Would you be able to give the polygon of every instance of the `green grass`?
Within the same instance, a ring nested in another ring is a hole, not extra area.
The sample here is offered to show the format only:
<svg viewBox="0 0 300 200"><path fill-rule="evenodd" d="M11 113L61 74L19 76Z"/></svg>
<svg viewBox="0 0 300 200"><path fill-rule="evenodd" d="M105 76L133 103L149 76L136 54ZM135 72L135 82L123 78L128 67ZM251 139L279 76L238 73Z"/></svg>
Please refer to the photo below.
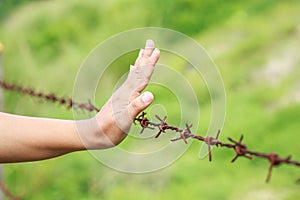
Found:
<svg viewBox="0 0 300 200"><path fill-rule="evenodd" d="M41 90L71 96L74 82L81 63L95 46L112 35L132 28L148 26L161 26L178 30L190 36L204 46L217 65L224 82L227 97L226 118L220 139L225 141L227 137L237 138L244 133L244 140L250 149L266 152L277 152L282 156L293 155L293 159L300 160L299 148L300 110L299 102L290 100L298 83L300 59L290 51L300 52L299 44L292 47L288 44L297 44L299 36L299 15L300 3L296 1L234 1L230 2L214 1L157 1L139 1L135 0L117 1L77 1L32 1L16 7L7 6L0 9L0 40L5 45L4 60L4 76L6 80L18 83ZM186 153L170 166L157 172L145 174L127 174L110 169L96 161L88 152L75 153L50 160L32 163L12 164L5 165L5 183L13 193L30 200L41 199L155 199L265 199L300 199L299 186L293 182L300 176L299 168L284 165L274 168L271 183L265 184L268 165L267 161L260 159L248 160L242 158L231 164L234 152L226 149L213 148L213 162L198 159L201 143L194 141ZM24 115L72 119L72 112L60 106L47 103L11 92L5 92L4 111ZM198 96L201 119L198 130L200 134L206 132L211 114L210 97L204 82L191 71L186 70L186 61L162 52L162 56L166 56L175 69L186 77ZM126 71L138 52L130 52L112 63L97 89L96 102L100 107L109 96L116 83ZM272 59L281 60L281 52L286 52L293 61L293 70L288 74L278 79L278 84L273 85L267 81L267 77L260 78L255 75L259 70L265 68ZM177 100L168 89L155 85L150 85L147 89L155 94L155 104L163 105L170 121L177 124L180 120L178 117L179 109ZM129 138L120 145L125 148L136 148L144 144L135 145L135 141ZM149 112L163 112L158 106ZM289 102L282 106L281 101Z"/></svg>

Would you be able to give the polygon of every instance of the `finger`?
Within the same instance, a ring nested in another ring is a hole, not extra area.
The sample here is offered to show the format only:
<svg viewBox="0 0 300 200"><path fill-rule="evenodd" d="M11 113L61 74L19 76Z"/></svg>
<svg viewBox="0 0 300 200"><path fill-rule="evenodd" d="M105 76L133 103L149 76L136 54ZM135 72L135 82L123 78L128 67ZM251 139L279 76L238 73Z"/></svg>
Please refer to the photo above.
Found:
<svg viewBox="0 0 300 200"><path fill-rule="evenodd" d="M148 84L150 80L154 70L154 66L150 65L146 65L142 67L131 67L130 71L126 80L123 85L127 87L124 88L126 88L133 92L141 92Z"/></svg>
<svg viewBox="0 0 300 200"><path fill-rule="evenodd" d="M146 43L144 51L142 51L142 55L147 57L151 56L152 53L154 49L155 44L154 46L154 41L149 39L145 41L147 42Z"/></svg>
<svg viewBox="0 0 300 200"><path fill-rule="evenodd" d="M152 102L154 98L152 93L150 92L144 92L143 94L139 96L130 103L128 109L129 114L132 119L134 119L137 115L148 107Z"/></svg>
<svg viewBox="0 0 300 200"><path fill-rule="evenodd" d="M151 63L155 65L157 62L160 56L160 50L156 48L155 48L151 56L150 55L150 60L154 63Z"/></svg>
<svg viewBox="0 0 300 200"><path fill-rule="evenodd" d="M146 41L145 49L154 49L154 47L155 45L153 40L149 39L147 40Z"/></svg>
<svg viewBox="0 0 300 200"><path fill-rule="evenodd" d="M146 57L147 56L142 56L143 53L141 53L147 50L141 49L138 57L135 62L134 66L138 67L140 66L151 65L155 65L157 62L160 56L160 50L156 48L155 48L150 56Z"/></svg>

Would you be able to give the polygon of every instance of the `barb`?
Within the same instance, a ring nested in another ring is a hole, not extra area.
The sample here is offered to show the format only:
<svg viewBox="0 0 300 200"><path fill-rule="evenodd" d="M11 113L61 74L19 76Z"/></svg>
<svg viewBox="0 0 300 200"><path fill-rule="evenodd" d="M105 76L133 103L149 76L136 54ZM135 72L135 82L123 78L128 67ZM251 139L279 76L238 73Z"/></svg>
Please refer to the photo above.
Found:
<svg viewBox="0 0 300 200"><path fill-rule="evenodd" d="M0 80L0 87L1 87L6 90L18 92L24 95L28 95L37 98L42 99L49 102L56 103L66 106L67 109L72 109L70 108L79 109L85 111L91 112L95 111L99 113L100 109L96 107L92 104L90 100L86 103L80 103L75 101L71 98L69 98L59 97L53 93L48 93L38 92L35 90L31 88L24 87L20 85L15 84L6 82L2 80ZM20 198L15 196L6 188L4 184L0 181L0 191L11 200L20 200Z"/></svg>
<svg viewBox="0 0 300 200"><path fill-rule="evenodd" d="M20 200L20 198L12 194L5 186L1 181L0 183L0 191L2 191L4 195L8 197L8 199L13 200Z"/></svg>
<svg viewBox="0 0 300 200"><path fill-rule="evenodd" d="M268 174L265 182L269 182L271 177L273 167L278 166L282 164L294 165L295 166L300 167L300 162L298 161L291 160L291 156L284 158L280 157L277 153L262 153L249 150L243 142L243 136L242 134L238 142L231 138L227 139L232 143L227 143L219 141L220 130L217 131L216 137L210 136L204 137L200 135L193 134L190 129L192 128L192 124L186 124L185 128L181 129L175 126L170 125L166 122L167 116L161 118L157 115L155 115L159 122L158 123L150 121L146 116L146 112L142 112L139 116L134 119L134 123L138 122L142 128L141 135L146 128L154 130L156 128L159 130L155 137L156 138L160 137L162 133L166 133L166 130L170 130L179 133L179 137L170 140L173 142L180 140L183 140L186 144L188 138L192 138L206 143L208 148L209 156L209 161L212 161L212 155L211 146L222 147L234 150L236 154L231 161L232 163L236 161L239 157L244 157L252 160L254 156L268 160L269 164ZM64 105L69 109L72 108L77 108L91 112L95 111L98 112L101 110L96 107L89 101L86 103L80 103L76 102L71 98L65 98L56 96L54 93L45 94L45 93L35 91L34 89L23 87L19 85L9 83L0 80L0 87L10 91L15 91L27 95L38 98L43 99L47 101ZM3 189L3 185L0 181L0 189L4 190ZM300 183L300 178L295 182Z"/></svg>
<svg viewBox="0 0 300 200"><path fill-rule="evenodd" d="M88 103L79 103L70 98L59 97L53 93L48 93L38 92L35 90L31 88L24 87L16 84L10 83L0 80L0 87L7 90L11 91L15 91L25 95L27 95L41 99L45 100L49 102L56 103L66 106L68 110L69 109L73 108L75 109L79 109L91 112L94 111L98 112L101 110L100 109L94 106L89 99Z"/></svg>
<svg viewBox="0 0 300 200"><path fill-rule="evenodd" d="M167 130L171 130L175 132L179 133L179 137L170 140L173 141L183 140L186 144L188 138L192 138L206 143L208 147L209 157L209 161L212 161L212 155L211 146L222 147L228 148L234 150L236 154L231 161L232 163L236 161L238 157L244 157L251 160L255 157L266 159L270 163L266 180L267 184L271 177L273 167L278 166L282 164L294 165L295 166L300 167L300 162L291 160L291 155L286 158L282 158L276 153L262 153L253 151L248 149L246 145L243 142L244 137L242 134L238 142L229 137L228 140L232 143L227 143L219 141L220 130L217 131L216 137L210 136L205 137L198 135L192 133L190 129L193 126L186 124L185 129L181 129L175 126L172 126L166 123L166 115L162 120L158 115L154 116L160 121L159 123L151 122L145 115L147 114L144 112L137 117L134 121L139 123L143 128L141 134L145 128L154 129L156 127L159 131L155 138L157 138L163 133ZM300 177L296 182L300 183Z"/></svg>

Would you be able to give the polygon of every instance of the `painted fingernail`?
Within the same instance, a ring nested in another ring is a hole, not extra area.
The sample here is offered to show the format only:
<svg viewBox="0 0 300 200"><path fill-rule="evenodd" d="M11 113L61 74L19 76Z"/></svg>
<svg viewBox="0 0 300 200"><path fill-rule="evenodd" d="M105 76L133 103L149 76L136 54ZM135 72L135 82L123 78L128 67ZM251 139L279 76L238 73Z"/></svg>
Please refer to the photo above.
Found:
<svg viewBox="0 0 300 200"><path fill-rule="evenodd" d="M154 97L152 93L150 92L145 92L142 96L142 101L146 104L148 104L152 102Z"/></svg>

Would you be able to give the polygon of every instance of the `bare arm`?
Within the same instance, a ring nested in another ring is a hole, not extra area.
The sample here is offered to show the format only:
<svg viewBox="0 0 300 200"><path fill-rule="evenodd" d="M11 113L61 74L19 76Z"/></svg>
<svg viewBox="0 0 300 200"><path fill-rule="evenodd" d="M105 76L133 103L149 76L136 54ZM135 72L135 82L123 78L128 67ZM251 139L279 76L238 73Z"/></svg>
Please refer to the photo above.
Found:
<svg viewBox="0 0 300 200"><path fill-rule="evenodd" d="M61 155L74 151L85 149L77 133L74 121L70 120L64 120L40 118L20 116L3 113L0 113L0 136L1 134L0 143L0 163L11 162L32 161L55 157Z"/></svg>
<svg viewBox="0 0 300 200"><path fill-rule="evenodd" d="M0 112L0 163L31 161L46 159L55 157L76 151L88 149L100 149L112 147L118 144L125 138L134 118L149 105L153 100L153 96L149 91L141 95L142 90L146 87L150 79L156 63L160 55L159 49L154 49L154 42L148 39L145 49L142 49L124 84L115 92L95 117L85 120L64 120L43 118L29 117L3 113Z"/></svg>

